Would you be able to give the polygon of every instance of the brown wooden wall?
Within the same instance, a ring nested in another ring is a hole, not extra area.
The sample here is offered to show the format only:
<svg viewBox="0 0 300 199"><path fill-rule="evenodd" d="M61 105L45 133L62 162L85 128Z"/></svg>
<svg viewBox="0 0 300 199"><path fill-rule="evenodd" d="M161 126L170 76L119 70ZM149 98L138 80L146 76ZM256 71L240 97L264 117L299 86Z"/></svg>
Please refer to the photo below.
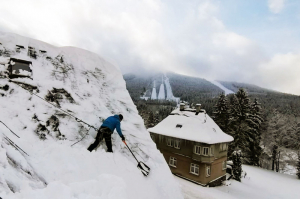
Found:
<svg viewBox="0 0 300 199"><path fill-rule="evenodd" d="M202 143L196 143L202 147L214 147L214 156L209 156L197 155L193 153L193 150L195 143L194 141L181 140L181 145L180 149L175 149L177 148L167 146L166 138L165 135L161 143L159 140L159 135L151 133L152 138L153 137L158 149L160 150L169 166L172 173L176 174L197 182L203 185L205 185L214 180L226 174L226 169L223 170L222 165L223 161L227 161L227 151L220 151L220 144L209 145ZM199 175L197 175L190 173L190 167L191 163L199 165ZM177 164L176 168L169 165L170 157L175 157L177 160ZM206 176L206 165L211 165L211 176Z"/></svg>

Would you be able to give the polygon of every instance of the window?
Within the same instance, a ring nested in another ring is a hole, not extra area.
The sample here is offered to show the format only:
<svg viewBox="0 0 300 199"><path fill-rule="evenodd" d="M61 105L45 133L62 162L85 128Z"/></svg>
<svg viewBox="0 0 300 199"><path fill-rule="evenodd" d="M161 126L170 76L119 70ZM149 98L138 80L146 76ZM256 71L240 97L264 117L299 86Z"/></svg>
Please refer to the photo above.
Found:
<svg viewBox="0 0 300 199"><path fill-rule="evenodd" d="M226 161L223 161L222 164L222 170L225 170L227 166Z"/></svg>
<svg viewBox="0 0 300 199"><path fill-rule="evenodd" d="M209 148L207 147L203 147L203 151L202 154L206 156L208 156L209 150Z"/></svg>
<svg viewBox="0 0 300 199"><path fill-rule="evenodd" d="M226 151L227 149L227 144L225 142L223 145L223 151Z"/></svg>
<svg viewBox="0 0 300 199"><path fill-rule="evenodd" d="M180 140L174 140L174 148L179 149L180 149Z"/></svg>
<svg viewBox="0 0 300 199"><path fill-rule="evenodd" d="M173 139L169 138L167 138L167 145L171 147L173 146Z"/></svg>
<svg viewBox="0 0 300 199"><path fill-rule="evenodd" d="M200 155L201 155L201 147L199 145L195 145L194 148L194 153Z"/></svg>
<svg viewBox="0 0 300 199"><path fill-rule="evenodd" d="M210 151L211 156L214 156L214 147L212 147L211 146Z"/></svg>
<svg viewBox="0 0 300 199"><path fill-rule="evenodd" d="M170 166L175 167L176 167L177 163L177 159L173 157L170 157L169 164Z"/></svg>
<svg viewBox="0 0 300 199"><path fill-rule="evenodd" d="M211 175L211 167L210 166L206 166L206 175L207 177Z"/></svg>
<svg viewBox="0 0 300 199"><path fill-rule="evenodd" d="M199 165L191 163L190 168L190 173L197 175L199 175Z"/></svg>
<svg viewBox="0 0 300 199"><path fill-rule="evenodd" d="M225 143L221 143L220 146L220 151L226 151L227 149L227 144Z"/></svg>
<svg viewBox="0 0 300 199"><path fill-rule="evenodd" d="M163 142L163 136L161 135L159 135L159 142Z"/></svg>

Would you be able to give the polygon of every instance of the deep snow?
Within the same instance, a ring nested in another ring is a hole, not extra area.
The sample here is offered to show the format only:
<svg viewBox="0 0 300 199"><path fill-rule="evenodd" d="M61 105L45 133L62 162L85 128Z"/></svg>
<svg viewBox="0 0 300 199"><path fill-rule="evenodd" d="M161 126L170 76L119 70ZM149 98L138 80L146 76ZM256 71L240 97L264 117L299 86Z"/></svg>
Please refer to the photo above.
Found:
<svg viewBox="0 0 300 199"><path fill-rule="evenodd" d="M59 102L62 109L96 127L100 127L102 120L113 114L124 114L124 119L121 125L125 138L139 160L144 162L151 168L150 175L145 178L137 168L137 163L115 132L112 137L114 153L105 153L106 147L101 144L99 148L91 153L85 149L94 141L96 130L90 129L89 134L80 142L72 147L70 145L82 138L88 131L88 126L77 122L71 117L62 113L57 109L4 78L0 78L0 86L9 85L9 91L0 90L0 116L0 120L21 137L19 138L13 135L4 125L0 124L0 197L7 199L25 198L36 199L58 198L71 199L94 199L149 198L153 199L166 198L178 199L183 197L177 183L174 179L162 155L156 148L144 126L143 121L131 99L126 88L120 69L112 65L96 54L80 49L72 47L55 47L43 42L8 33L0 33L0 40L2 52L0 59L0 70L5 71L9 57L3 57L4 49L12 57L32 61L33 80L17 78L19 80L38 87L39 92L33 92L44 98L53 88L62 88L69 93L75 102L71 102L67 96L61 95ZM4 139L4 134L25 151L29 156L16 150ZM37 59L30 58L27 54L28 46L33 46L37 51ZM55 116L59 121L58 130L52 126L51 116ZM15 45L23 45L26 49L16 54ZM37 131L39 125L46 125L47 131ZM42 55L39 50L48 51ZM46 140L41 139L44 132ZM45 58L51 56L51 60Z"/></svg>
<svg viewBox="0 0 300 199"><path fill-rule="evenodd" d="M241 182L231 180L226 182L227 186L226 185L218 187L208 188L210 187L203 187L175 176L175 179L181 184L181 188L184 194L185 199L249 199L296 199L300 198L300 193L299 189L300 185L300 180L295 176L285 174L277 173L273 171L267 170L261 168L245 165L243 165L243 169L247 174L244 179L243 177Z"/></svg>
<svg viewBox="0 0 300 199"><path fill-rule="evenodd" d="M211 144L227 142L233 142L233 137L223 132L210 116L205 113L207 112L201 112L196 115L195 112L187 111L182 111L178 108L173 110L171 114L155 126L147 130L150 132L186 140L195 141L203 143ZM177 125L182 125L179 129Z"/></svg>

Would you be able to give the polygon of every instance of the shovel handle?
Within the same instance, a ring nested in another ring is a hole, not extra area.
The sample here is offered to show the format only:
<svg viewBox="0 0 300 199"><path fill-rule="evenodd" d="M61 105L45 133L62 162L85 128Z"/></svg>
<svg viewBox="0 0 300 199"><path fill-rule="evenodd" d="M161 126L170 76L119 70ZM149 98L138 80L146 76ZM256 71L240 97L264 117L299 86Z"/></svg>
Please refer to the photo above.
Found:
<svg viewBox="0 0 300 199"><path fill-rule="evenodd" d="M138 163L139 163L139 162L131 150L128 146L126 142L125 141L124 139L123 142L127 147L131 153Z"/></svg>

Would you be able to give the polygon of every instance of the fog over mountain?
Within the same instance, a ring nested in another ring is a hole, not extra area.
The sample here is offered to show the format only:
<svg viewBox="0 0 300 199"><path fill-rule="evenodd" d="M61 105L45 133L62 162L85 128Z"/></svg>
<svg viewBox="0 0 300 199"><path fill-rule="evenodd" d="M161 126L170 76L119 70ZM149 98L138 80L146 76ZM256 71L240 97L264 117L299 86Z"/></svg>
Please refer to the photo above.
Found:
<svg viewBox="0 0 300 199"><path fill-rule="evenodd" d="M162 69L182 74L214 80L233 81L249 83L254 83L260 86L282 92L300 95L300 84L298 76L300 72L300 37L299 14L300 2L296 0L241 1L235 0L224 1L216 0L192 0L188 2L176 0L111 1L107 0L99 1L58 0L38 2L31 0L25 1L12 0L1 2L0 13L0 30L14 33L38 39L60 46L75 46L100 54L114 64L119 66L123 74L138 71L142 69L153 70Z"/></svg>

